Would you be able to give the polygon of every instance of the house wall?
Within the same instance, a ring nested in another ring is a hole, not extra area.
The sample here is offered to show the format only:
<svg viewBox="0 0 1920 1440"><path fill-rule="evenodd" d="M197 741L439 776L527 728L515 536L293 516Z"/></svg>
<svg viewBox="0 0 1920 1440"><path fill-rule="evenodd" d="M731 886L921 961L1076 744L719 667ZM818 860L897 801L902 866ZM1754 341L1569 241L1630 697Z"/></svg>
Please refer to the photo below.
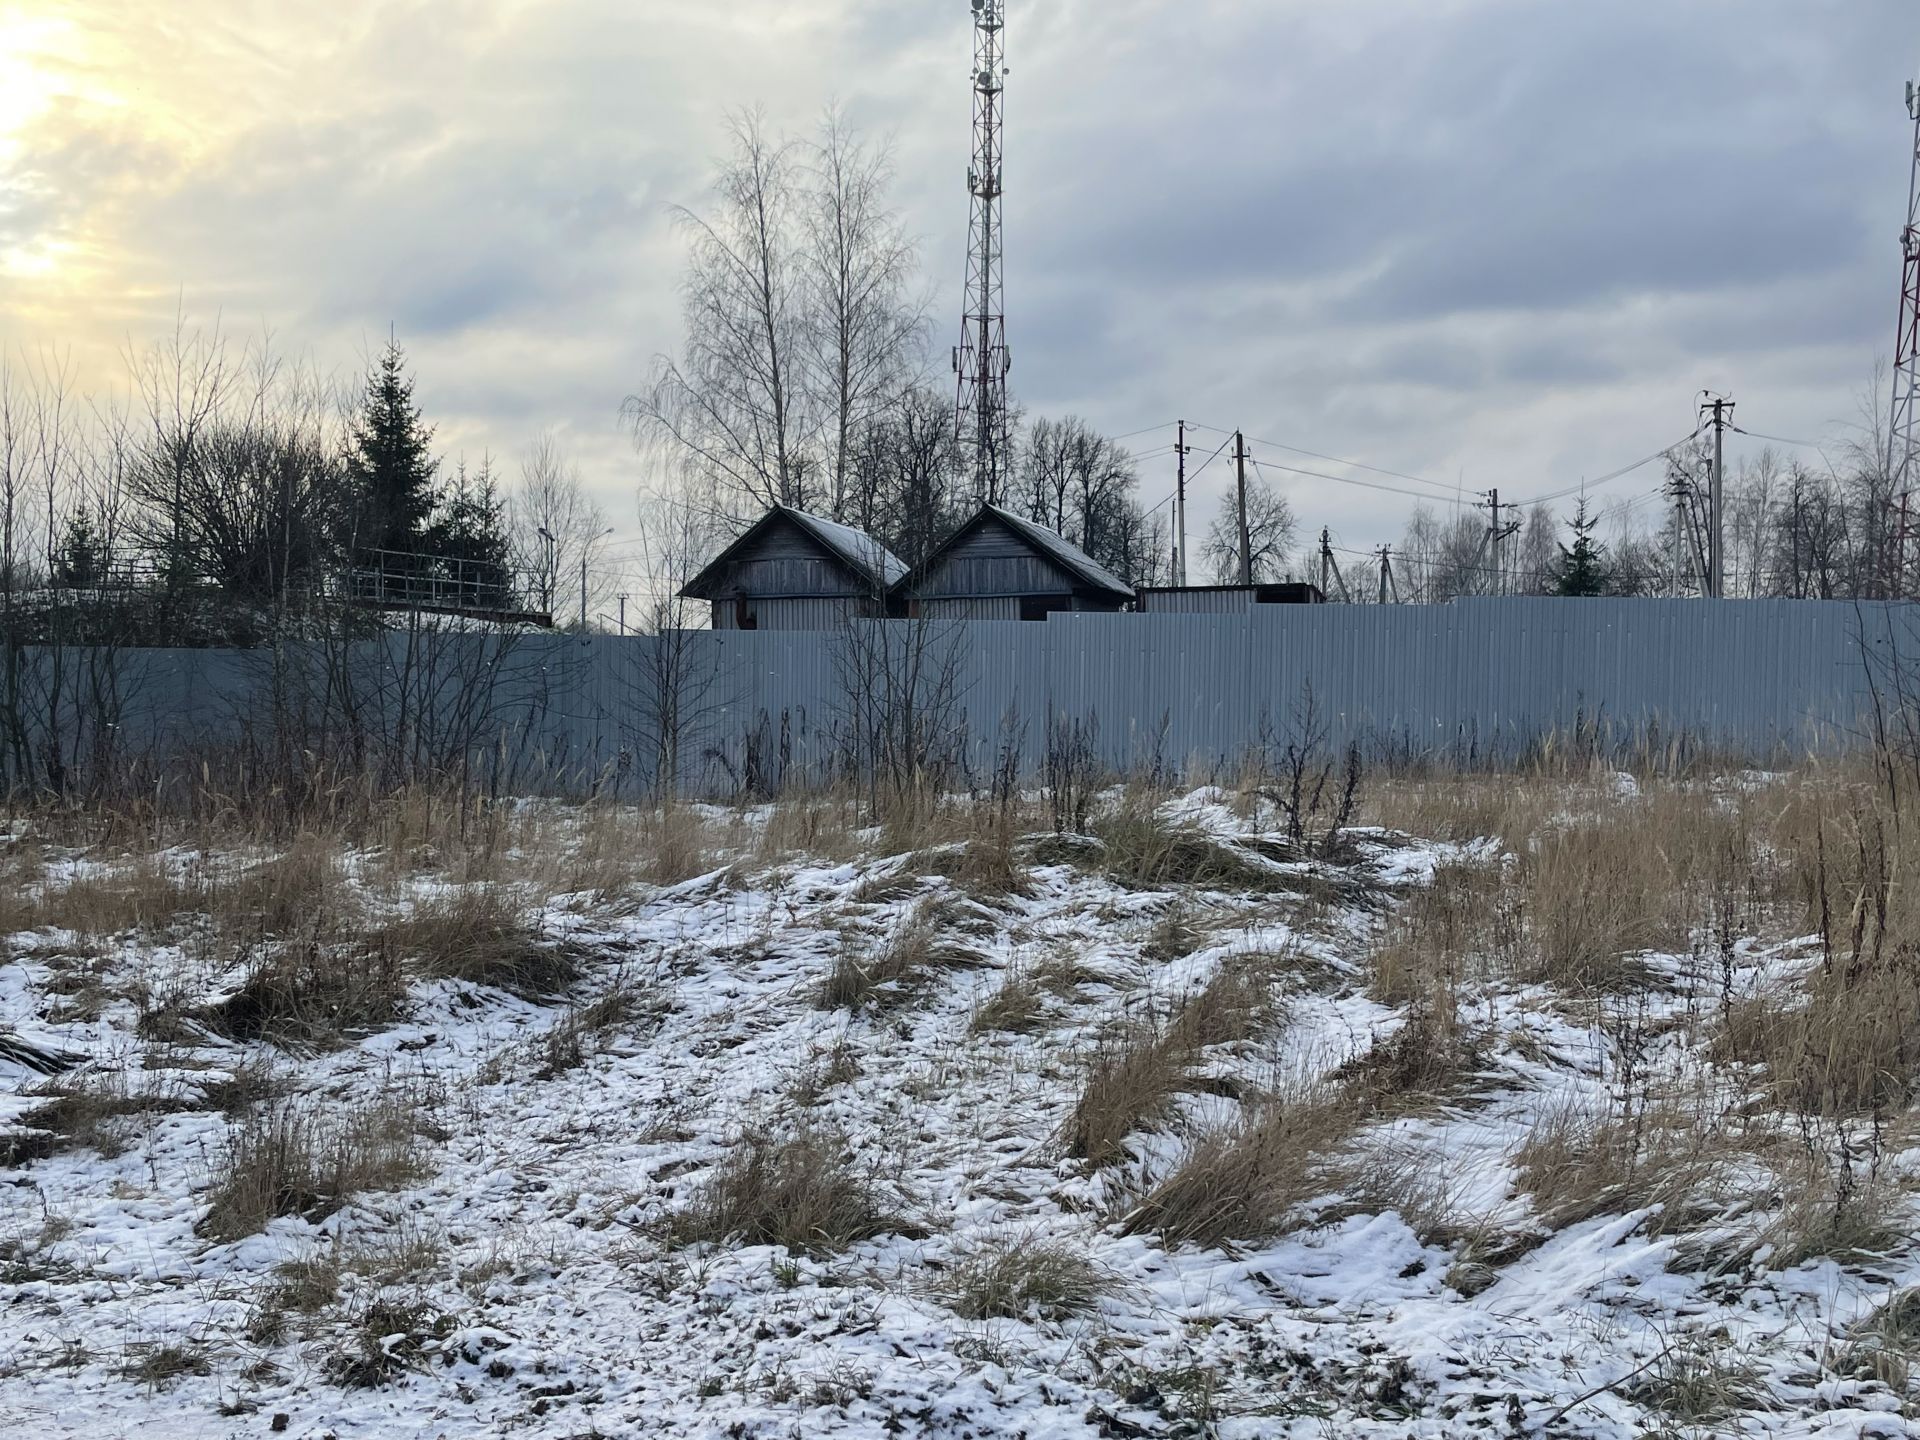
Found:
<svg viewBox="0 0 1920 1440"><path fill-rule="evenodd" d="M918 611L922 618L948 620L1018 620L1020 616L1020 597L1016 595L989 596L974 596L922 597Z"/></svg>
<svg viewBox="0 0 1920 1440"><path fill-rule="evenodd" d="M725 576L720 582L720 594L727 596L742 594L759 597L851 597L865 594L861 585L840 563L823 555L816 543L792 524L773 525L746 550L727 564Z"/></svg>
<svg viewBox="0 0 1920 1440"><path fill-rule="evenodd" d="M840 596L776 596L751 595L743 597L748 613L754 620L753 629L767 631L837 630L853 618L874 618L872 604L862 597ZM739 629L741 596L715 600L712 605L712 629L731 631Z"/></svg>
<svg viewBox="0 0 1920 1440"><path fill-rule="evenodd" d="M921 602L943 597L975 597L1070 593L1075 587L1073 577L998 524L988 524L966 536L943 554L916 589Z"/></svg>

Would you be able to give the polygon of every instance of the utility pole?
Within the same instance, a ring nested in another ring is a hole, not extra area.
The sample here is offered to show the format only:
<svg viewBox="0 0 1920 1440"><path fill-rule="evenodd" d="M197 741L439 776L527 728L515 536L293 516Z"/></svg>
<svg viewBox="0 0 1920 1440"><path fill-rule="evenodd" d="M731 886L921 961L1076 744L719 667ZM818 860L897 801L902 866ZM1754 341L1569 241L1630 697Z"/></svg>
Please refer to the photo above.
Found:
<svg viewBox="0 0 1920 1440"><path fill-rule="evenodd" d="M1666 491L1674 503L1670 591L1670 598L1680 598L1684 588L1683 573L1685 566L1685 536L1690 524L1688 510L1688 485L1683 468L1673 467Z"/></svg>
<svg viewBox="0 0 1920 1440"><path fill-rule="evenodd" d="M1707 571L1706 583L1708 596L1715 599L1724 598L1724 433L1735 405L1730 398L1702 390L1702 395L1706 397L1699 406L1702 415L1710 415L1714 433L1714 451L1710 483Z"/></svg>
<svg viewBox="0 0 1920 1440"><path fill-rule="evenodd" d="M1177 471L1175 511L1175 544L1173 574L1175 584L1184 585L1188 583L1188 555L1186 513L1186 458L1190 448L1185 441L1185 422L1179 420L1176 445Z"/></svg>
<svg viewBox="0 0 1920 1440"><path fill-rule="evenodd" d="M580 626L583 637L586 633L588 622L588 557L583 553L580 566Z"/></svg>
<svg viewBox="0 0 1920 1440"><path fill-rule="evenodd" d="M1496 488L1489 490L1485 508L1490 509L1490 521L1487 533L1488 548L1491 555L1493 574L1493 589L1496 594L1506 594L1506 571L1502 563L1504 541L1520 529L1520 521L1512 521L1503 527L1500 518L1502 506Z"/></svg>
<svg viewBox="0 0 1920 1440"><path fill-rule="evenodd" d="M1248 526L1245 471L1246 453L1242 432L1235 430L1236 494L1240 579L1242 586L1249 586L1253 583L1250 535Z"/></svg>
<svg viewBox="0 0 1920 1440"><path fill-rule="evenodd" d="M1389 590L1391 586L1395 604L1398 600L1397 586L1392 577L1390 558L1391 545L1382 545L1377 552L1380 560L1378 597L1381 604L1388 603Z"/></svg>
<svg viewBox="0 0 1920 1440"><path fill-rule="evenodd" d="M1342 601L1346 603L1352 603L1352 596L1343 574L1333 553L1328 530L1324 526L1321 537L1322 591L1324 597L1331 598L1331 591L1325 584L1329 570L1339 588Z"/></svg>
<svg viewBox="0 0 1920 1440"><path fill-rule="evenodd" d="M626 631L625 612L627 601L629 597L628 593L622 592L617 596L618 604L618 630L621 635L625 635Z"/></svg>

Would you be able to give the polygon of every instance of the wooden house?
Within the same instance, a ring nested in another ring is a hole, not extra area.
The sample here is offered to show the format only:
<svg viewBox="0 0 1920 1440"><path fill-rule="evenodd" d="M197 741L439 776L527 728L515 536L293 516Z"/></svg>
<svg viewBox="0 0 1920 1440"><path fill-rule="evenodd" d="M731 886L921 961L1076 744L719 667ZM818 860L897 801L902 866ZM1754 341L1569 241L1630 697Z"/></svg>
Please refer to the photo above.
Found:
<svg viewBox="0 0 1920 1440"><path fill-rule="evenodd" d="M866 533L791 507L774 506L688 583L680 594L710 602L714 630L832 630L855 618L885 616L888 592L904 575L906 566Z"/></svg>
<svg viewBox="0 0 1920 1440"><path fill-rule="evenodd" d="M999 507L987 504L895 586L894 613L945 619L1043 620L1056 611L1118 611L1134 599L1134 588L1053 531Z"/></svg>

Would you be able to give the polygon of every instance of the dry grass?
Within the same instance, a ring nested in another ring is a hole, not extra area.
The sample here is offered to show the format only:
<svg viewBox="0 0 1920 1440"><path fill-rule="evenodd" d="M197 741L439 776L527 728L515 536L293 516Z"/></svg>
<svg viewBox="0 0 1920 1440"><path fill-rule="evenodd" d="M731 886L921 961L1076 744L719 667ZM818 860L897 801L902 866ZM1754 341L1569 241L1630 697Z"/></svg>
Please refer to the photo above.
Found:
<svg viewBox="0 0 1920 1440"><path fill-rule="evenodd" d="M1462 1023L1449 995L1412 1004L1402 1024L1334 1073L1368 1109L1373 1110L1457 1095L1483 1077L1490 1063L1483 1034Z"/></svg>
<svg viewBox="0 0 1920 1440"><path fill-rule="evenodd" d="M867 1005L883 1008L904 1003L941 971L979 963L976 955L941 938L940 922L948 912L938 901L921 902L887 940L877 945L852 932L843 933L843 943L834 964L816 992L816 1004L823 1009L856 1008Z"/></svg>
<svg viewBox="0 0 1920 1440"><path fill-rule="evenodd" d="M1630 1116L1598 1115L1567 1107L1539 1120L1515 1154L1520 1189L1532 1199L1536 1212L1549 1229L1559 1229L1595 1216L1661 1205L1664 1212L1653 1228L1671 1228L1683 1220L1696 1197L1724 1192L1724 1168L1730 1157L1717 1140L1694 1123L1694 1117L1674 1112L1641 1112Z"/></svg>
<svg viewBox="0 0 1920 1440"><path fill-rule="evenodd" d="M156 1390L164 1389L183 1376L207 1376L213 1367L203 1347L191 1342L155 1342L130 1346L120 1373L126 1378Z"/></svg>
<svg viewBox="0 0 1920 1440"><path fill-rule="evenodd" d="M1033 1034L1044 1026L1048 1012L1044 993L1041 985L1030 971L1016 970L1009 973L996 991L977 1006L970 1020L970 1030L974 1033L999 1032L1015 1034Z"/></svg>
<svg viewBox="0 0 1920 1440"><path fill-rule="evenodd" d="M881 1184L876 1173L854 1166L842 1136L803 1130L781 1140L757 1131L743 1135L670 1224L670 1237L679 1244L736 1242L749 1245L782 1245L793 1251L818 1255L836 1251L856 1241L890 1233L914 1233L898 1212L901 1202Z"/></svg>
<svg viewBox="0 0 1920 1440"><path fill-rule="evenodd" d="M41 1101L14 1119L19 1132L0 1138L0 1164L18 1165L73 1149L89 1149L111 1159L131 1148L141 1127L132 1123L136 1117L176 1112L193 1107L186 1094L132 1090L124 1070L93 1070L43 1082L25 1093Z"/></svg>
<svg viewBox="0 0 1920 1440"><path fill-rule="evenodd" d="M1120 1292L1119 1278L1069 1247L1030 1236L988 1243L960 1260L945 1277L938 1289L939 1299L957 1314L970 1321L996 1318L1061 1320L1095 1309L1101 1300Z"/></svg>
<svg viewBox="0 0 1920 1440"><path fill-rule="evenodd" d="M380 1029L400 1017L407 998L406 978L397 953L383 945L364 946L340 938L314 939L266 948L249 968L243 982L233 994L200 1016L219 1032L238 1040L267 1039L281 1044L336 1045Z"/></svg>
<svg viewBox="0 0 1920 1440"><path fill-rule="evenodd" d="M1180 1002L1163 1024L1146 1021L1127 1026L1109 1038L1094 1052L1080 1096L1066 1122L1064 1141L1067 1153L1099 1167L1124 1158L1126 1137L1168 1113L1176 1094L1191 1083L1191 1070L1208 1048L1246 1040L1278 1014L1276 969L1283 961L1271 955L1253 953L1229 957L1204 989Z"/></svg>
<svg viewBox="0 0 1920 1440"><path fill-rule="evenodd" d="M1847 1343L1835 1358L1834 1367L1839 1373L1877 1381L1897 1394L1906 1394L1915 1376L1915 1359L1920 1356L1920 1286L1893 1291L1881 1305L1847 1332Z"/></svg>
<svg viewBox="0 0 1920 1440"><path fill-rule="evenodd" d="M1324 1191L1324 1164L1336 1145L1351 1133L1356 1117L1350 1102L1336 1091L1303 1087L1291 1093L1272 1096L1255 1105L1238 1125L1201 1137L1174 1173L1157 1187L1122 1221L1122 1233L1157 1232L1167 1244L1219 1245L1231 1240L1261 1240L1282 1232L1293 1209Z"/></svg>
<svg viewBox="0 0 1920 1440"><path fill-rule="evenodd" d="M1109 877L1131 888L1154 889L1176 886L1254 894L1286 893L1315 894L1325 887L1312 876L1280 870L1199 829L1169 821L1159 813L1152 796L1130 791L1114 809L1096 819L1090 828L1100 844L1099 860Z"/></svg>
<svg viewBox="0 0 1920 1440"><path fill-rule="evenodd" d="M372 947L400 955L424 975L498 988L533 997L552 996L578 979L578 964L566 948L543 937L534 925L529 908L510 890L494 884L471 884L419 901L401 918L374 932Z"/></svg>
<svg viewBox="0 0 1920 1440"><path fill-rule="evenodd" d="M341 1112L319 1107L312 1100L288 1101L240 1122L229 1132L228 1143L216 1163L208 1211L198 1226L199 1232L218 1241L236 1240L259 1231L271 1218L294 1215L316 1220L333 1212L350 1197L363 1191L395 1189L419 1174L421 1126L415 1109L404 1097L395 1094L371 1105Z"/></svg>
<svg viewBox="0 0 1920 1440"><path fill-rule="evenodd" d="M1649 1372L1623 1387L1623 1394L1637 1403L1650 1406L1686 1424L1704 1424L1720 1421L1736 1413L1761 1407L1769 1396L1756 1368L1727 1345L1724 1336L1689 1336L1665 1349Z"/></svg>

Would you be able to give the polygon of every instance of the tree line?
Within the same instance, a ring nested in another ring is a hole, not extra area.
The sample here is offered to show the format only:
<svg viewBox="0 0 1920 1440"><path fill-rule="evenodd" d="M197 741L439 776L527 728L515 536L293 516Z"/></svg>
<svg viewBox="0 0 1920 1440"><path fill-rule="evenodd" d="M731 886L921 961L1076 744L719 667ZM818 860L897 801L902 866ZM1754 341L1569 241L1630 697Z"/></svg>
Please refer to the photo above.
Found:
<svg viewBox="0 0 1920 1440"><path fill-rule="evenodd" d="M1516 533L1495 550L1485 512L1463 505L1447 516L1428 506L1417 506L1390 557L1399 598L1423 603L1484 594L1543 595L1695 596L1704 592L1711 443L1702 436L1669 454L1661 490L1601 505L1582 498L1570 520L1559 522L1545 505L1525 511ZM1830 464L1769 446L1729 466L1723 485L1723 593L1727 598L1860 599L1911 598L1920 582L1920 506L1903 511L1891 473L1880 406L1865 400L1855 438L1837 446ZM1372 586L1355 586L1354 599L1376 598Z"/></svg>
<svg viewBox="0 0 1920 1440"><path fill-rule="evenodd" d="M562 577L590 553L607 527L558 441L542 436L523 453L516 482L503 483L489 456L472 465L437 453L401 345L390 340L356 385L286 360L264 342L237 347L217 330L192 330L182 320L166 338L129 355L125 386L104 398L83 398L60 354L0 355L0 608L11 629L35 630L51 595L112 592L147 597L220 596L227 616L208 623L231 628L233 613L300 612L347 592L341 577L372 575L393 588L445 581L448 595L502 608L553 601Z"/></svg>
<svg viewBox="0 0 1920 1440"><path fill-rule="evenodd" d="M868 139L831 108L806 136L780 135L757 110L732 115L705 206L675 212L689 248L681 292L686 335L680 355L658 355L647 383L624 408L639 444L671 473L677 494L725 524L743 521L776 503L802 508L870 533L909 565L917 564L982 501L997 503L1056 531L1135 584L1166 583L1172 561L1169 516L1142 508L1136 456L1077 416L1013 415L1014 453L1001 494L978 494L967 451L957 437L951 386L934 362L929 297L916 244L888 199L894 167L889 145Z"/></svg>

